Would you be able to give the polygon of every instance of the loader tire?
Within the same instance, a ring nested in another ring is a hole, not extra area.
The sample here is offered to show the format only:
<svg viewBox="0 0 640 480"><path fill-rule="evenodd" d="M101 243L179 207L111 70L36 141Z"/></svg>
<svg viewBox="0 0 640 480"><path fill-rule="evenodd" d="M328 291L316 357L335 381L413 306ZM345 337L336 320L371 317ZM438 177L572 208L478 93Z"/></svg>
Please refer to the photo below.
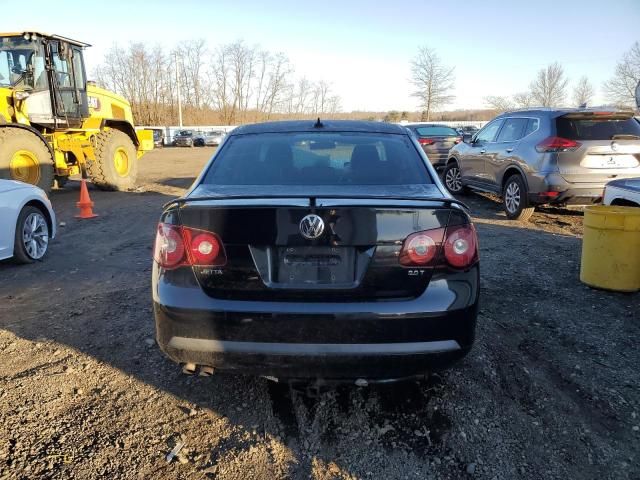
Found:
<svg viewBox="0 0 640 480"><path fill-rule="evenodd" d="M39 187L47 193L51 191L54 181L54 162L50 151L46 143L35 134L25 129L7 127L0 129L0 179L16 180L35 185Z"/></svg>
<svg viewBox="0 0 640 480"><path fill-rule="evenodd" d="M125 191L131 189L135 186L138 168L136 148L128 135L118 130L111 129L97 134L95 152L96 161L87 161L87 171L93 183L102 190L114 190Z"/></svg>

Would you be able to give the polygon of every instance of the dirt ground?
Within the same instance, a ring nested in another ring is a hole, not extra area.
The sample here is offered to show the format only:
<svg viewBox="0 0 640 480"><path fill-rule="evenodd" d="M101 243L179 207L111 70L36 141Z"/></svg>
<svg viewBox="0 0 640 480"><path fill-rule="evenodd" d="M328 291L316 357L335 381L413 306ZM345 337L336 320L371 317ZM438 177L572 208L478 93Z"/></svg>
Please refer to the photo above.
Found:
<svg viewBox="0 0 640 480"><path fill-rule="evenodd" d="M640 479L640 355L636 344L640 334L640 294L628 295L591 290L579 282L582 218L581 212L549 209L535 214L530 225L507 222L496 199L477 195L466 196L479 228L482 269L482 297L475 349L461 364L428 380L383 386L329 388L315 395L257 378L217 374L209 378L188 377L163 356L155 344L150 297L151 246L161 205L185 190L211 154L212 149L164 149L142 157L140 187L131 193L91 192L99 218L83 222L74 218L78 182L50 195L61 226L46 261L26 267L0 261L0 479L64 478L293 479ZM186 444L174 462L167 463L164 457L179 440Z"/></svg>

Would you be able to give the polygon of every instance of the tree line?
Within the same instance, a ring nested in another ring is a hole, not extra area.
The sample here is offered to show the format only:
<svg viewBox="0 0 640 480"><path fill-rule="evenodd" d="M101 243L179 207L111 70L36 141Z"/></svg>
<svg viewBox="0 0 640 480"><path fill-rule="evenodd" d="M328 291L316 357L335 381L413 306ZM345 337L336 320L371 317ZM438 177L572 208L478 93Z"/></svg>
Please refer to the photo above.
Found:
<svg viewBox="0 0 640 480"><path fill-rule="evenodd" d="M113 45L105 55L104 60L95 70L94 75L99 85L122 95L129 100L137 123L147 125L178 124L178 94L180 96L185 124L234 124L266 120L283 116L334 116L341 111L341 98L333 92L330 84L324 80L312 81L296 73L293 64L283 52L274 53L256 46L250 46L240 40L211 49L203 39L180 42L171 49L140 43L133 43L127 46Z"/></svg>
<svg viewBox="0 0 640 480"><path fill-rule="evenodd" d="M427 121L447 118L444 108L454 101L455 69L443 62L435 50L425 46L420 47L411 62L411 95L418 99L419 113L389 111L380 115L368 115L364 112L341 113L341 98L334 93L330 84L323 79L312 81L297 72L285 53L268 51L257 46L251 46L240 40L212 48L202 39L180 42L169 49L142 43L132 43L127 46L113 45L94 72L98 84L122 95L129 100L137 123L149 125L178 124L178 91L181 96L184 124L232 124L288 118L311 118L315 117L376 119L392 122L407 120ZM597 92L587 76L580 77L569 90L570 83L561 64L555 61L539 71L526 89L511 96L488 96L483 99L488 111L470 111L469 115L481 117L518 108L590 105ZM618 62L612 76L601 87L604 98L614 106L633 107L635 87L640 80L640 43L636 41ZM457 112L454 119L464 119L465 113Z"/></svg>
<svg viewBox="0 0 640 480"><path fill-rule="evenodd" d="M573 106L590 106L596 94L595 88L586 75L579 78L570 92L569 81L561 64L556 61L539 70L529 85L529 89L510 96L488 96L484 98L486 106L497 113L519 108ZM455 83L455 72L453 67L448 67L440 58L434 50L424 46L419 48L418 52L411 62L411 81L415 89L411 95L419 99L419 106L422 110L421 120L428 121L432 118L433 112L451 103L455 98L452 94ZM630 49L622 55L611 78L602 84L602 94L610 104L619 107L632 108L635 104L635 89L640 81L640 42L635 42Z"/></svg>

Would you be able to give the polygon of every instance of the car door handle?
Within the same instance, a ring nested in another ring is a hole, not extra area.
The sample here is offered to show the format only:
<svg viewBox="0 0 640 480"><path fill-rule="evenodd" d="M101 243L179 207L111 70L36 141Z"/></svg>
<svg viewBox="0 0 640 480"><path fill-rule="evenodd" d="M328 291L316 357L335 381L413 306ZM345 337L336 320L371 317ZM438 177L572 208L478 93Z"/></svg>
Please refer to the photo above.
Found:
<svg viewBox="0 0 640 480"><path fill-rule="evenodd" d="M487 150L483 149L478 153L483 154L487 152L485 151Z"/></svg>
<svg viewBox="0 0 640 480"><path fill-rule="evenodd" d="M514 148L508 148L507 147L506 152L509 153L513 152Z"/></svg>

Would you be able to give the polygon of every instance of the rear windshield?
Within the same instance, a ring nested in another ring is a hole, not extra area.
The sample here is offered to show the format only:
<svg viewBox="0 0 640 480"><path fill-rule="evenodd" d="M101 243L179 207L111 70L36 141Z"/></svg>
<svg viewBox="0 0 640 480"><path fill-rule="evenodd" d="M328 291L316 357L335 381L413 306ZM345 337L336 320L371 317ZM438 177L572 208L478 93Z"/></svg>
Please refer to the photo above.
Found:
<svg viewBox="0 0 640 480"><path fill-rule="evenodd" d="M433 183L420 156L408 136L398 135L346 133L287 133L283 134L259 134L232 136L218 155L203 180L204 184L235 185L404 185Z"/></svg>
<svg viewBox="0 0 640 480"><path fill-rule="evenodd" d="M459 136L458 132L454 129L450 127L442 126L427 126L423 127L417 127L416 130L419 136Z"/></svg>
<svg viewBox="0 0 640 480"><path fill-rule="evenodd" d="M569 139L576 140L611 140L615 138L624 138L625 135L640 137L640 123L633 118L625 119L572 119L560 117L556 121L557 130L558 136Z"/></svg>

